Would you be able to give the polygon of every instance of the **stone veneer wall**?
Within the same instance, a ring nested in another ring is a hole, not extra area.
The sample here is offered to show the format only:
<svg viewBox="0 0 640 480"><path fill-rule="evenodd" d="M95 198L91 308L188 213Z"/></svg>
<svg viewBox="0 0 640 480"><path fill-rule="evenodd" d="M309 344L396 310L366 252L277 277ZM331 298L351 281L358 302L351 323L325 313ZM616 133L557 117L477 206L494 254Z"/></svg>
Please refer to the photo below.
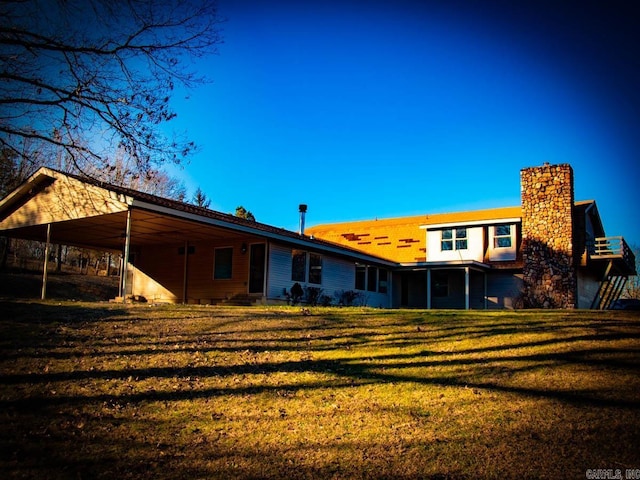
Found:
<svg viewBox="0 0 640 480"><path fill-rule="evenodd" d="M569 164L551 165L545 163L542 167L534 167L521 170L522 232L523 272L523 306L533 308L576 308L577 286L576 271L573 255L573 215L574 196L573 171Z"/></svg>

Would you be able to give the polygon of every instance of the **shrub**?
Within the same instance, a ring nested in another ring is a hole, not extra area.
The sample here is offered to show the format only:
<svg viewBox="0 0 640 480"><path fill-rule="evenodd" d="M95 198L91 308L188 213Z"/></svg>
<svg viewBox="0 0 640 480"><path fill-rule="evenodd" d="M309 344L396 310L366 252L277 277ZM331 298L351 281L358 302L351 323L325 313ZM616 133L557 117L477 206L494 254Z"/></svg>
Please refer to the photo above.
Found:
<svg viewBox="0 0 640 480"><path fill-rule="evenodd" d="M305 300L307 304L314 306L318 305L320 298L322 295L323 289L318 287L309 287L311 286L305 288Z"/></svg>
<svg viewBox="0 0 640 480"><path fill-rule="evenodd" d="M324 294L320 296L319 303L321 306L326 307L330 306L332 303L332 297Z"/></svg>
<svg viewBox="0 0 640 480"><path fill-rule="evenodd" d="M287 299L287 303L290 303L291 305L295 305L300 302L304 294L304 290L300 284L296 282L291 288L290 292L285 291L285 295Z"/></svg>
<svg viewBox="0 0 640 480"><path fill-rule="evenodd" d="M352 290L341 290L334 293L336 299L336 303L341 306L352 306L361 303L364 296L361 292L359 292Z"/></svg>

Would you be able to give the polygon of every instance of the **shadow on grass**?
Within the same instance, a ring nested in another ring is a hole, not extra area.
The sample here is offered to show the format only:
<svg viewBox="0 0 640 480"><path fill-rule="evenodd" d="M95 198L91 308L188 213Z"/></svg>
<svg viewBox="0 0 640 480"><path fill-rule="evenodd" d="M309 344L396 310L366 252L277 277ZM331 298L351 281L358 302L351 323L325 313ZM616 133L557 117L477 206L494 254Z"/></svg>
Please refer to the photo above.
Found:
<svg viewBox="0 0 640 480"><path fill-rule="evenodd" d="M0 375L0 382L5 385L29 384L34 385L68 381L115 380L135 382L151 379L174 379L180 388L174 391L152 391L129 393L66 396L54 394L0 401L0 407L21 410L30 410L66 404L75 405L110 402L131 403L185 400L233 395L251 395L285 390L294 391L323 388L338 388L356 385L391 383L395 384L412 383L434 386L460 387L510 393L531 397L557 400L576 405L585 405L601 407L640 408L640 399L603 398L598 390L570 390L546 389L504 384L499 381L487 381L482 379L537 370L542 368L549 369L570 365L588 368L640 370L640 349L620 349L599 347L565 352L513 355L487 359L469 358L446 358L458 354L423 351L412 355L387 355L380 357L357 358L352 357L330 360L308 360L205 367L146 368L127 368L112 370L17 374ZM286 384L196 389L186 388L183 379L214 377L220 378L250 375L266 375L275 373L286 374L310 373L333 377L325 381ZM387 370L425 369L425 375L387 373ZM382 360L404 360L400 363L382 363ZM424 360L429 356L436 356L435 360ZM466 367L460 371L455 367ZM428 369L438 369L434 373ZM441 369L451 369L448 373Z"/></svg>
<svg viewBox="0 0 640 480"><path fill-rule="evenodd" d="M12 465L27 465L15 469L34 477L47 477L48 467L62 472L58 478L73 477L72 472L81 471L84 478L143 478L151 471L169 477L208 477L211 471L180 463L190 445L149 443L143 429L163 428L159 419L140 419L128 414L144 404L156 402L161 409L170 409L173 402L266 395L278 402L300 392L339 389L360 386L390 385L402 389L410 384L471 390L478 394L496 393L616 412L637 412L640 408L640 396L622 387L617 392L585 386L573 388L543 383L532 385L513 379L518 374L566 368L629 375L640 370L639 323L612 319L601 322L556 315L540 321L535 314L488 320L481 315L394 313L368 312L364 318L352 313L339 321L332 318L303 318L294 314L274 315L272 329L261 318L258 329L247 328L241 314L226 313L216 320L216 310L194 312L194 316L210 322L191 332L175 318L145 318L126 308L39 304L2 303L0 307L7 316L0 323L0 356L0 427L10 426L0 436L2 445L9 445ZM220 364L192 365L188 358L174 357L178 365L147 367L146 356L167 358L180 353L221 353ZM283 472L292 473L281 451L272 454L278 463L270 473L244 470L245 477L276 477ZM332 466L307 465L293 473L333 477ZM222 476L242 476L243 468L229 464L217 472ZM234 453L214 445L213 458L232 458ZM28 368L22 364L39 367L60 360L56 370ZM98 423L87 438L82 422ZM77 394L65 394L65 382L73 384ZM71 442L78 447L78 454L63 451ZM103 328L100 339L92 336L97 327ZM154 389L154 379L162 380L162 389ZM246 455L263 456L258 447ZM267 380L281 374L276 385ZM138 431L139 422L151 423ZM276 361L266 353L279 353ZM74 361L86 356L87 364ZM159 329L141 334L140 329ZM371 469L371 479L380 473ZM96 412L89 419L86 412Z"/></svg>
<svg viewBox="0 0 640 480"><path fill-rule="evenodd" d="M423 349L409 353L378 354L359 357L351 355L331 360L309 360L200 367L96 369L61 372L1 373L0 380L4 385L28 384L33 385L67 381L76 381L198 377L224 377L280 373L291 374L309 373L334 375L341 385L360 383L412 382L430 385L462 386L496 390L575 402L632 407L639 406L638 402L605 400L568 392L508 386L478 380L486 363L507 365L510 374L538 368L565 365L579 365L587 367L640 369L640 351L636 349L616 349L605 346L611 341L640 339L640 333L621 332L614 329L629 325L623 322L590 323L561 320L549 322L518 316L509 321L502 319L484 326L476 323L482 316L437 313L433 315L400 314L394 323L376 311L364 313L381 317L385 320L363 329L360 321L347 321L334 313L311 328L275 325L273 329L215 331L177 340L170 336L156 341L144 340L149 336L127 332L123 339L98 341L82 331L82 327L94 323L131 321L131 312L124 308L109 306L102 307L62 304L0 302L8 332L0 346L4 358L18 360L27 358L66 359L80 355L77 349L83 347L82 355L113 357L142 356L180 353L233 352L244 351L254 354L265 352L321 352L331 350L357 352L359 348L376 349L407 349L449 341L453 338L466 341L489 337L513 336L519 334L566 332L578 327L583 330L598 327L602 331L589 334L561 336L530 341L502 343L484 347L449 350ZM118 399L127 402L180 400L190 398L270 391L273 387L256 385L243 391L236 388L177 392L153 392L117 395L43 397L0 402L3 406L75 402L100 402ZM563 351L494 357L480 357L476 355L551 346L562 346ZM464 379L455 370L450 377L429 374L429 369L457 367L475 367L475 372L465 372ZM424 376L391 375L380 371L414 368L427 369ZM261 340L236 337L238 333L254 336L273 331L283 333L282 338ZM285 386L291 389L328 388L335 385L329 381L315 384ZM597 342L598 348L568 350L567 345L580 342ZM589 358L595 355L631 356L631 360L618 360L610 358ZM279 318L300 321L300 316L280 314ZM52 328L60 325L78 329L62 332ZM56 351L62 342L67 347L65 352ZM148 345L140 349L126 348L134 345ZM112 351L101 351L100 347L113 347ZM217 327L233 325L223 321ZM308 334L285 337L304 331ZM342 335L325 334L334 331ZM357 313L355 319L363 318Z"/></svg>

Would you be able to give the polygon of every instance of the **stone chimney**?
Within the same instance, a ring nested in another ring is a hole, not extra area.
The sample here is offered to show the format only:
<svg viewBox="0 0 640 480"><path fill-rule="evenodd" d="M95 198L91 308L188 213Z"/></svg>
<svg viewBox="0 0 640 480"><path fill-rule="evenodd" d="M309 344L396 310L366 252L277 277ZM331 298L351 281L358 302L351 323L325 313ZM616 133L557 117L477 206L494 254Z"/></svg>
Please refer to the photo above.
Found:
<svg viewBox="0 0 640 480"><path fill-rule="evenodd" d="M523 302L525 307L536 308L575 308L577 299L577 284L575 263L573 257L573 216L574 196L573 171L569 164L553 165L546 163L541 167L524 168L521 173L522 231L523 272Z"/></svg>

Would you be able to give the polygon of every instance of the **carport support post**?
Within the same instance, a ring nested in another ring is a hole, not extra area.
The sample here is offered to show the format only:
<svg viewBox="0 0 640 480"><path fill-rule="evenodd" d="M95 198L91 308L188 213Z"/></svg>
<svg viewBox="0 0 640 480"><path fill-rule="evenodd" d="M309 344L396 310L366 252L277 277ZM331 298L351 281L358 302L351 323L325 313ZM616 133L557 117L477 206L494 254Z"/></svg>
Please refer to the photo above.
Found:
<svg viewBox="0 0 640 480"><path fill-rule="evenodd" d="M431 269L427 269L427 279L426 277L427 285L427 309L431 309Z"/></svg>
<svg viewBox="0 0 640 480"><path fill-rule="evenodd" d="M187 304L187 289L188 267L188 255L189 243L186 239L184 246L184 256L183 279L183 304Z"/></svg>
<svg viewBox="0 0 640 480"><path fill-rule="evenodd" d="M465 310L469 310L470 308L470 271L469 267L465 267L464 269L465 275Z"/></svg>
<svg viewBox="0 0 640 480"><path fill-rule="evenodd" d="M485 310L488 309L488 298L487 294L488 290L487 288L488 286L487 275L486 271L484 272L483 273L484 277L483 282L484 280L484 308Z"/></svg>
<svg viewBox="0 0 640 480"><path fill-rule="evenodd" d="M47 268L49 253L50 243L51 223L47 223L46 239L44 255L43 279L42 283L41 300L45 300L46 296L47 278Z"/></svg>
<svg viewBox="0 0 640 480"><path fill-rule="evenodd" d="M131 210L128 208L127 215L125 241L124 250L123 267L121 270L122 279L121 277L122 293L122 303L126 303L127 285L128 261L130 253L131 222Z"/></svg>

